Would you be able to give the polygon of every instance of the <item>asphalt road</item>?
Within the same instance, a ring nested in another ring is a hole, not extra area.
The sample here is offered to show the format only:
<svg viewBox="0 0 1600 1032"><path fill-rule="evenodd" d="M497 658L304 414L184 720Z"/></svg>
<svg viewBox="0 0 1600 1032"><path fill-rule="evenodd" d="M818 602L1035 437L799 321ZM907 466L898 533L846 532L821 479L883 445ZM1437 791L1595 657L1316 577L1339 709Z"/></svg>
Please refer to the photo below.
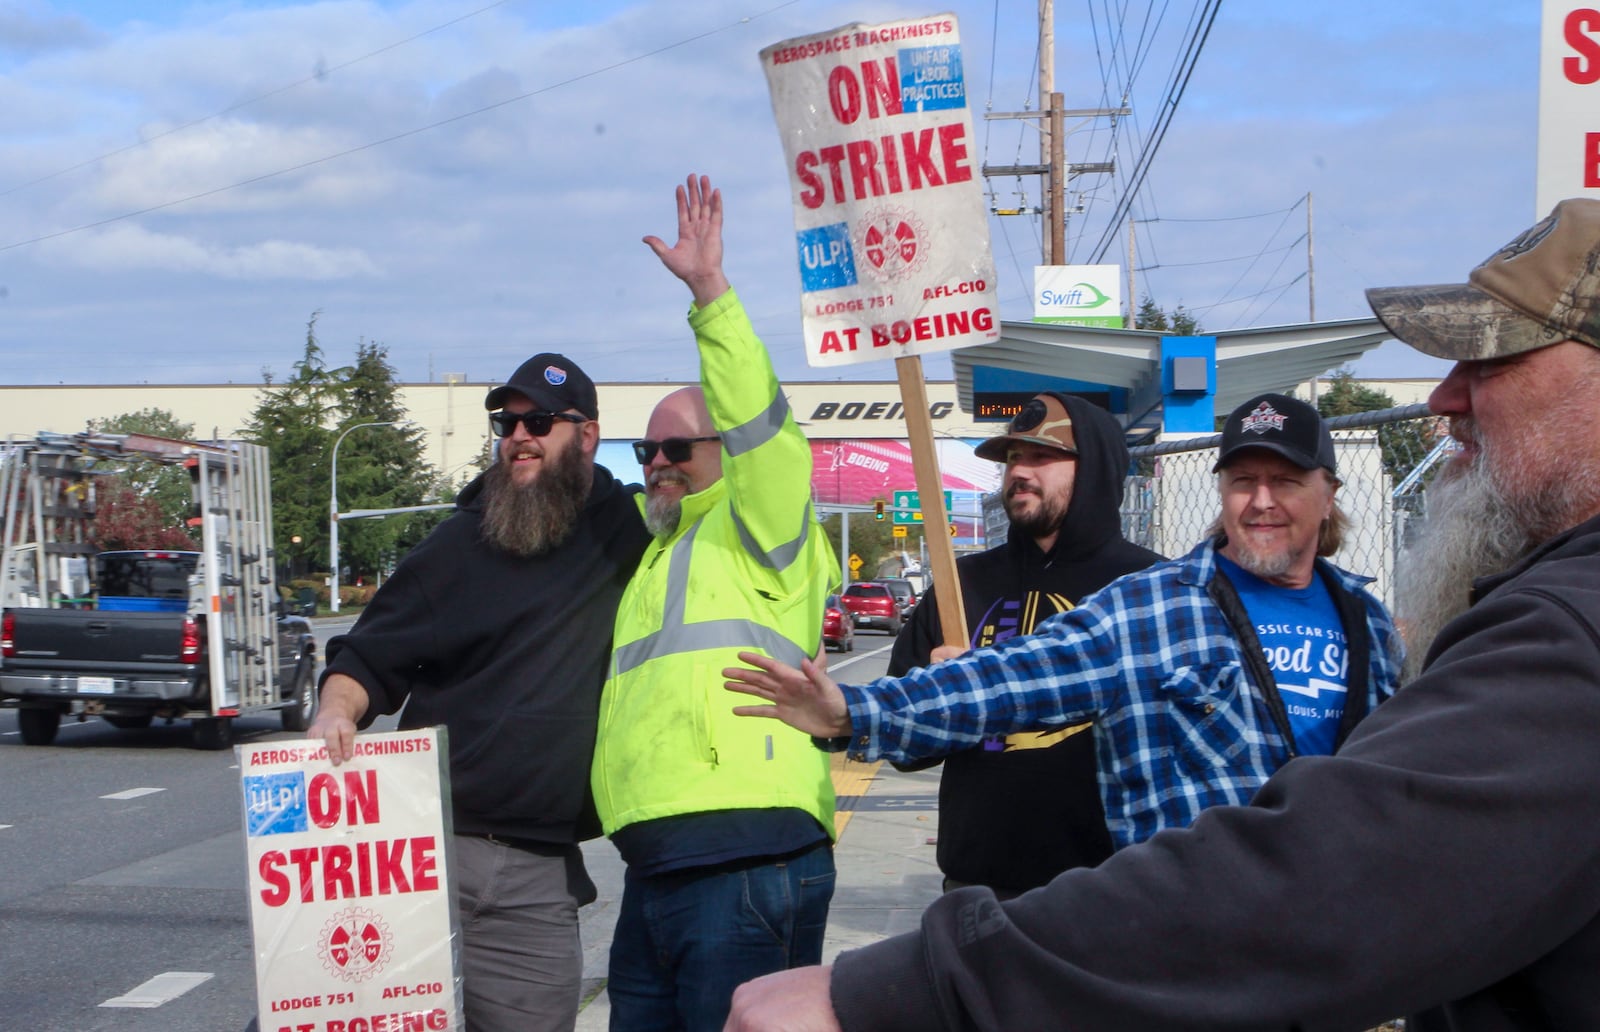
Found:
<svg viewBox="0 0 1600 1032"><path fill-rule="evenodd" d="M24 746L17 732L15 710L0 709L0 1029L36 1032L239 1032L255 1017L255 972L245 884L245 856L238 767L233 750L204 752L192 749L187 722L121 731L98 719L65 722L51 746ZM860 631L854 657L832 656L859 677L880 674L888 656L862 656L890 643L886 635ZM585 847L592 873L602 892L620 892L622 866L609 845L600 840ZM290 739L276 715L236 720L236 742ZM351 622L317 621L318 646ZM602 950L610 929L585 930L584 938ZM599 908L584 908L593 921L611 918Z"/></svg>
<svg viewBox="0 0 1600 1032"><path fill-rule="evenodd" d="M0 1029L63 1032L115 1029L119 1032L209 1032L242 1030L255 1014L255 978L247 902L239 774L233 750L202 752L191 748L188 722L121 731L98 719L63 723L54 745L25 747L17 734L15 710L0 710ZM237 742L288 738L275 714L235 721ZM319 621L319 644L341 628L329 621Z"/></svg>

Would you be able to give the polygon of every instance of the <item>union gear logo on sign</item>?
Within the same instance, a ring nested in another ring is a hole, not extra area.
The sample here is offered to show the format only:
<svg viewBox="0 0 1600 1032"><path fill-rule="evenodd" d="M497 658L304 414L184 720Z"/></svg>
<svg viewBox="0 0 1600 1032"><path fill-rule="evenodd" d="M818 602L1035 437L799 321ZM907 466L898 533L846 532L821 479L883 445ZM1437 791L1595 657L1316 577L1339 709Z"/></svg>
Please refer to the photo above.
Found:
<svg viewBox="0 0 1600 1032"><path fill-rule="evenodd" d="M319 953L326 969L345 982L361 982L370 979L384 968L393 950L390 928L377 913L369 909L357 907L348 909L330 918L323 928L319 944Z"/></svg>
<svg viewBox="0 0 1600 1032"><path fill-rule="evenodd" d="M851 25L767 47L761 54L786 154L793 197L807 359L815 367L917 355L998 340L1000 331L995 273L964 82L961 45L955 16L945 14L923 19L877 25Z"/></svg>

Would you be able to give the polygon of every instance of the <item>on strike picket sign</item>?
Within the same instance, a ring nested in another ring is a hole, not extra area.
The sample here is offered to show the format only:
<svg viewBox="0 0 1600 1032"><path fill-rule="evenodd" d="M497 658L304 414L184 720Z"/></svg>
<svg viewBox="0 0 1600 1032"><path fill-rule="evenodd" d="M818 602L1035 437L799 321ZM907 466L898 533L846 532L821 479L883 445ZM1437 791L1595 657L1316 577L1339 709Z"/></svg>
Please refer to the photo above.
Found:
<svg viewBox="0 0 1600 1032"><path fill-rule="evenodd" d="M443 731L432 728L358 736L355 759L334 768L322 744L314 741L269 743L240 747L250 906L256 957L259 1023L262 1032L430 1032L459 1029L460 989L455 957L459 931L447 861L449 826L444 792L448 779Z"/></svg>
<svg viewBox="0 0 1600 1032"><path fill-rule="evenodd" d="M1562 199L1570 197L1600 197L1600 8L1596 0L1544 0L1541 38L1539 124L1537 150L1536 197L1537 217L1543 217Z"/></svg>
<svg viewBox="0 0 1600 1032"><path fill-rule="evenodd" d="M962 54L956 17L946 14L873 26L856 24L772 45L760 52L784 144L794 207L807 359L815 367L915 355L999 340L1000 331L994 265L962 69Z"/></svg>

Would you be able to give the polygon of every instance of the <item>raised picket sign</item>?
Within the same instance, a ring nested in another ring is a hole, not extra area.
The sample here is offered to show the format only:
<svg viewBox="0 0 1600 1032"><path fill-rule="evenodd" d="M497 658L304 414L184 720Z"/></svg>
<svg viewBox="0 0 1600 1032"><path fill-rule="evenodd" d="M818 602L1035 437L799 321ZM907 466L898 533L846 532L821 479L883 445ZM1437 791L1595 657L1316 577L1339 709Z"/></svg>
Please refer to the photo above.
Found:
<svg viewBox="0 0 1600 1032"><path fill-rule="evenodd" d="M999 340L1000 321L987 218L963 73L963 57L956 17L945 15L876 25L854 24L768 46L761 53L789 170L801 281L806 358L815 367L911 356Z"/></svg>

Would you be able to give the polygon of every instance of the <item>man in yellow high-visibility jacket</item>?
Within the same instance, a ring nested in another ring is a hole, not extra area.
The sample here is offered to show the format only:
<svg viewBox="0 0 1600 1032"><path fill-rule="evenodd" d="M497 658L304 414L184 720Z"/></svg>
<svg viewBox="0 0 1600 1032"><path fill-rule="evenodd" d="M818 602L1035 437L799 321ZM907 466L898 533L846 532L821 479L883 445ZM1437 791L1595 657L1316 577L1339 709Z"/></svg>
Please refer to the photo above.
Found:
<svg viewBox="0 0 1600 1032"><path fill-rule="evenodd" d="M769 359L722 270L722 199L703 176L677 189L679 240L670 248L656 236L644 240L694 294L689 320L699 346L702 385L673 392L656 407L635 450L646 482L646 521L654 537L617 610L613 656L603 694L592 781L602 824L628 865L607 979L613 1029L721 1029L736 985L761 974L820 961L827 911L833 890L833 797L826 756L793 729L744 721L732 713L720 673L745 649L796 662L819 651L825 597L836 588L838 567L810 504L811 452L789 409Z"/></svg>

